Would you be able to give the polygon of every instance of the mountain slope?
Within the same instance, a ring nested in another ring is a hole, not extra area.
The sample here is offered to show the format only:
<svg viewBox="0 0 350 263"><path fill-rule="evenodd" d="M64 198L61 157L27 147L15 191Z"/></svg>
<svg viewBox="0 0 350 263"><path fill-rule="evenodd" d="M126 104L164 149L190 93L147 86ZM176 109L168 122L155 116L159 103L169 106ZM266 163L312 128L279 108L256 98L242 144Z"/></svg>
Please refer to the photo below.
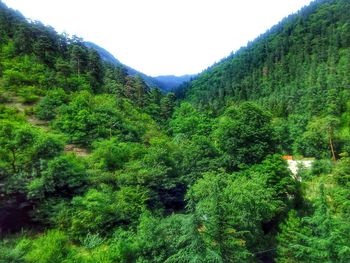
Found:
<svg viewBox="0 0 350 263"><path fill-rule="evenodd" d="M279 135L282 150L288 153L301 154L315 157L328 156L330 144L326 142L335 139L335 152L347 151L350 145L349 123L345 120L349 118L350 84L350 13L344 10L350 10L350 1L344 0L320 0L312 3L295 14L288 17L252 42L245 47L214 65L195 79L180 88L177 92L194 104L217 115L223 112L227 106L249 101L257 102L272 113L276 124L276 131ZM324 156L314 149L323 146ZM317 135L317 130L322 133ZM325 135L329 134L328 140Z"/></svg>
<svg viewBox="0 0 350 263"><path fill-rule="evenodd" d="M349 66L350 38L350 12L343 12L350 9L350 2L345 0L335 1L321 1L314 1L310 6L304 8L296 14L288 17L255 40L201 74L196 80L192 81L186 92L187 99L202 107L220 109L234 101L249 100L257 100L270 108L277 116L286 116L287 114L307 111L311 114L321 114L334 102L336 111L344 111L344 103L348 97L346 90L349 84L348 70ZM306 110L303 105L305 100L311 100ZM333 101L332 97L336 97L339 101Z"/></svg>

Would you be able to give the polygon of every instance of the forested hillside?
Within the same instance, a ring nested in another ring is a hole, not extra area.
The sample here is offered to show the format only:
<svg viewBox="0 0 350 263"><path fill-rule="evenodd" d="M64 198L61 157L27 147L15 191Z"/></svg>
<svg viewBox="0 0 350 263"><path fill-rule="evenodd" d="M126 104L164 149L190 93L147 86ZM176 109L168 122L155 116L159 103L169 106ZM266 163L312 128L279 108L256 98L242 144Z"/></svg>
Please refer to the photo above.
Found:
<svg viewBox="0 0 350 263"><path fill-rule="evenodd" d="M105 63L94 49L88 48L80 38L55 33L54 29L35 21L29 21L0 2L0 262L36 262L40 263L67 262L151 262L206 262L350 262L350 256L350 77L350 2L343 0L315 1L295 15L290 16L246 47L213 66L177 91L178 99L173 93L163 94L157 89L151 89L141 78L128 75L124 67ZM292 175L284 158L285 154L315 158L310 169L299 167L297 175Z"/></svg>
<svg viewBox="0 0 350 263"><path fill-rule="evenodd" d="M288 17L259 37L254 41L201 74L197 79L183 86L178 93L199 107L211 111L216 115L222 113L227 106L234 105L243 101L253 101L270 111L273 115L282 150L287 153L301 154L312 157L329 157L325 153L329 147L325 144L331 137L334 141L335 151L339 153L345 150L349 150L350 132L348 127L350 110L349 100L350 96L350 13L344 10L350 10L350 2L346 0L327 1L319 0L312 3L295 14ZM316 130L324 135L316 134ZM323 144L323 151L319 151Z"/></svg>

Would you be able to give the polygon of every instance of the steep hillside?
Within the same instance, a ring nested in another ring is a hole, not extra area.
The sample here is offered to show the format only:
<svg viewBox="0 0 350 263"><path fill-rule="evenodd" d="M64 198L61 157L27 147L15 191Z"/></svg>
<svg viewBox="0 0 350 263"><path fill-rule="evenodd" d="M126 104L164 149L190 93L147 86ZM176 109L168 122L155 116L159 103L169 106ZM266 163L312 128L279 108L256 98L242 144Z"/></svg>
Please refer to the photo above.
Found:
<svg viewBox="0 0 350 263"><path fill-rule="evenodd" d="M346 140L350 138L340 130L348 130L348 123L344 121L349 114L350 84L350 13L344 10L350 10L350 2L346 0L316 0L311 5L288 17L240 50L224 59L219 63L211 67L190 83L179 89L177 93L185 97L200 108L212 111L217 114L223 111L226 106L245 101L254 101L271 111L277 122L281 122L278 118L284 119L285 125L279 127L280 136L285 143L281 142L284 151L320 157L314 151L306 147L307 142L295 142L308 136L303 133L311 130L313 125L326 126L337 126L338 135L342 134L346 137L338 138L337 152L341 152L341 146L350 147ZM323 119L328 116L337 119L331 124Z"/></svg>
<svg viewBox="0 0 350 263"><path fill-rule="evenodd" d="M348 72L349 65L350 27L349 23L350 13L343 11L349 9L349 1L317 0L297 13L288 17L252 42L235 53L224 59L219 63L211 67L192 82L186 93L189 100L203 107L212 107L218 109L222 108L231 102L245 100L258 100L263 102L273 109L276 115L280 116L305 110L302 106L304 100L312 100L312 105L306 110L311 114L323 113L331 102L330 93L339 98L341 103L335 103L338 111L344 109L344 102L347 98L342 92L348 88L349 82Z"/></svg>
<svg viewBox="0 0 350 263"><path fill-rule="evenodd" d="M33 228L46 226L48 211L60 200L71 200L73 196L84 192L92 177L87 175L87 159L92 157L94 150L111 140L115 146L128 148L137 155L144 151L143 147L152 140L163 136L160 128L172 114L174 103L173 95L164 96L158 89L150 90L141 78L128 75L125 68L104 63L96 51L85 46L82 40L76 37L71 38L56 33L53 28L45 26L39 22L30 22L19 13L8 8L0 1L0 216L0 235L26 227ZM50 175L44 175L51 167L56 171ZM48 210L42 207L47 202ZM0 252L0 261L4 262L2 256Z"/></svg>

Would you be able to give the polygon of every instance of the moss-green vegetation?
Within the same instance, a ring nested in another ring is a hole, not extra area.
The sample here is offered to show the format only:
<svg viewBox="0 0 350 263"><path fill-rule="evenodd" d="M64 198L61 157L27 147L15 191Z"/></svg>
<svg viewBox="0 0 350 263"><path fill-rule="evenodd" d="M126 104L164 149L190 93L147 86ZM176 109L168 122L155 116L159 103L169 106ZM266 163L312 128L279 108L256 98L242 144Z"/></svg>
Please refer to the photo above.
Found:
<svg viewBox="0 0 350 263"><path fill-rule="evenodd" d="M53 29L38 22L30 22L0 3L0 262L144 262L283 262L350 262L350 189L349 79L350 65L350 8L348 0L314 2L298 14L289 17L245 48L204 72L195 80L178 90L178 96L185 95L184 100L176 99L174 93L162 94L158 89L150 89L140 77L129 76L124 68L105 64L93 49L86 48L81 39L57 34ZM310 170L300 169L296 180L292 176L281 154L291 154L317 158Z"/></svg>

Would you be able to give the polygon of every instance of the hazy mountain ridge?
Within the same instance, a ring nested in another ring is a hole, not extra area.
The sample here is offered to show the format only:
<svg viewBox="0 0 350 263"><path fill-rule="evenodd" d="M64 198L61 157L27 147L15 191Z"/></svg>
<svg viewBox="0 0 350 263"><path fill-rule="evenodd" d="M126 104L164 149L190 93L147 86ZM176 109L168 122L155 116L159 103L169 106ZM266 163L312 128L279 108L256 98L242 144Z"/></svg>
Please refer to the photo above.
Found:
<svg viewBox="0 0 350 263"><path fill-rule="evenodd" d="M157 81L158 85L163 89L161 90L170 91L174 91L174 90L185 82L189 81L197 75L185 75L181 76L169 75L163 75L165 76L160 76L152 77Z"/></svg>
<svg viewBox="0 0 350 263"><path fill-rule="evenodd" d="M173 90L179 86L183 83L190 80L194 75L187 75L179 76L169 75L153 77L147 75L134 69L131 67L122 63L113 55L110 52L96 44L91 42L83 42L87 47L95 49L100 55L103 60L114 65L119 65L124 67L127 69L127 73L133 76L137 75L141 76L148 86L152 88L156 87L160 88L164 92L168 92Z"/></svg>

